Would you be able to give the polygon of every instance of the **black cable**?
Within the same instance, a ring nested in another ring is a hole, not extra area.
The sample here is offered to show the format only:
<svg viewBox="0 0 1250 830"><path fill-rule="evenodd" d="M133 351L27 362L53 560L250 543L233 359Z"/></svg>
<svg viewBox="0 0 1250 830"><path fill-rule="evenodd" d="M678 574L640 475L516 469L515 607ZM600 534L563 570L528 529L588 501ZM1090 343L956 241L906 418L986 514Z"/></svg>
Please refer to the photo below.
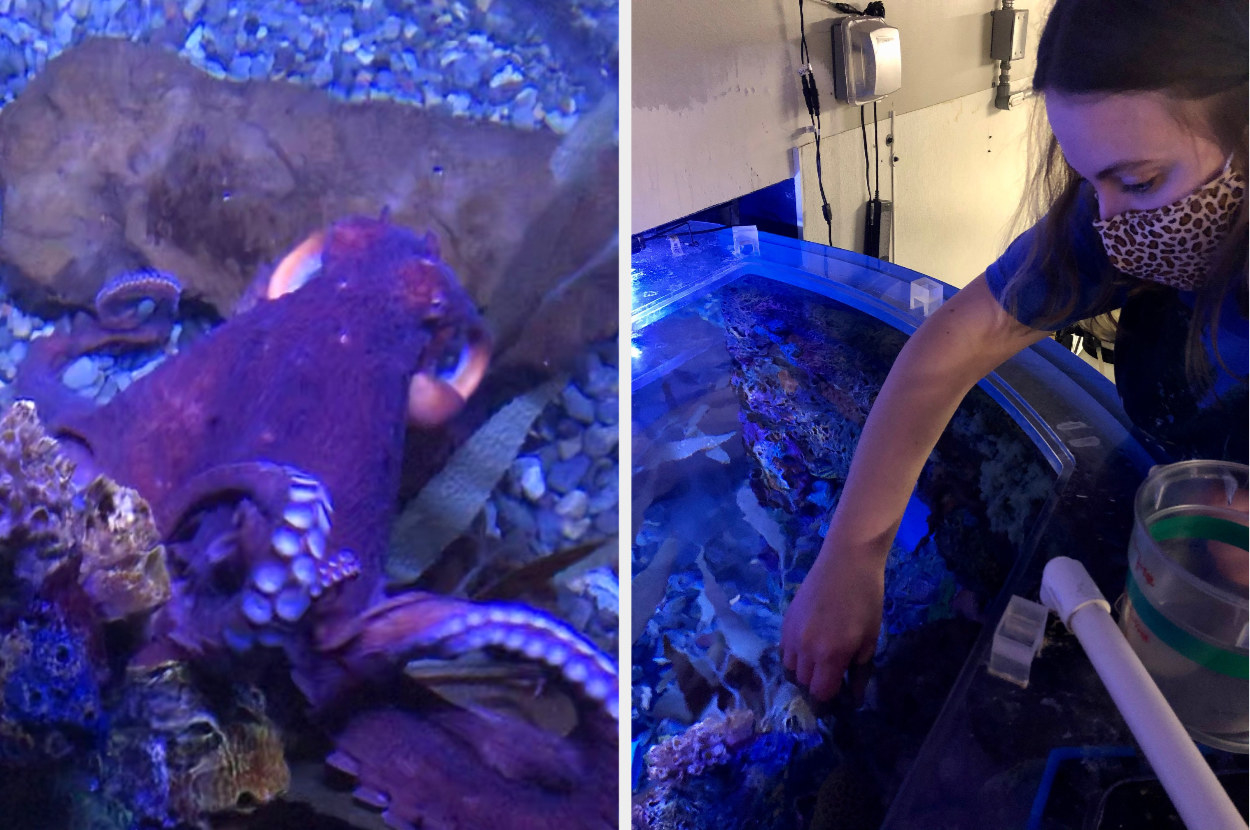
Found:
<svg viewBox="0 0 1250 830"><path fill-rule="evenodd" d="M877 102L873 101L874 123L874 151L876 166L876 186L874 190L873 197L875 199L879 198L880 169L879 146L879 123L877 106Z"/></svg>
<svg viewBox="0 0 1250 830"><path fill-rule="evenodd" d="M805 65L809 63L808 54L808 49L805 36L805 28L803 4L803 0L799 0L800 26L801 41L800 44L800 62Z"/></svg>
<svg viewBox="0 0 1250 830"><path fill-rule="evenodd" d="M884 4L881 2L872 2L867 5L866 10L861 11L856 7L848 3L832 3L834 9L844 14L863 16L870 16L884 18L885 14Z"/></svg>
<svg viewBox="0 0 1250 830"><path fill-rule="evenodd" d="M832 211L827 198L823 184L823 175L819 139L819 133L817 133L816 156L816 167L818 186L820 192L822 203L822 214L826 222L828 245L832 248Z"/></svg>
<svg viewBox="0 0 1250 830"><path fill-rule="evenodd" d="M814 76L810 67L809 53L806 41L803 0L799 0L800 24L800 57L803 67L800 71L802 89L805 103L808 110L814 132L815 144L817 180L822 202L822 215L826 222L828 244L832 248L832 210L827 198L823 184L823 176L821 150L819 95L815 83Z"/></svg>
<svg viewBox="0 0 1250 830"><path fill-rule="evenodd" d="M649 233L645 232L634 235L634 239L644 243L657 239L677 235L683 235L688 238L693 236L719 232L733 227L729 224L707 229L695 230L691 229L691 219L681 219L657 227Z"/></svg>
<svg viewBox="0 0 1250 830"><path fill-rule="evenodd" d="M865 167L865 171L866 189L871 197L872 189L870 175L870 168L868 156L864 105L860 105L860 110L861 132L863 140L863 144Z"/></svg>

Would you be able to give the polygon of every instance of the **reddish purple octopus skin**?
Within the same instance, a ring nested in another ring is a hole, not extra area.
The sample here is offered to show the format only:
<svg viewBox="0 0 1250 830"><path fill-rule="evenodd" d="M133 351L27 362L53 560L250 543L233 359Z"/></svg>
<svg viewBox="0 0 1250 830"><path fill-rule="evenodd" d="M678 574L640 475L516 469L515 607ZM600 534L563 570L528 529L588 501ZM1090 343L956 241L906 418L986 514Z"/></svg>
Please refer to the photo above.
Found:
<svg viewBox="0 0 1250 830"><path fill-rule="evenodd" d="M265 646L282 647L313 711L334 712L328 730L347 745L337 757L354 759L361 801L384 808L383 818L395 828L482 826L457 814L457 788L428 765L397 766L368 748L394 746L394 734L416 741L425 735L478 748L457 757L465 794L494 785L503 801L480 809L476 818L502 817L509 799L518 806L507 827L614 827L617 675L614 663L568 625L525 606L487 604L417 592L385 599L383 565L399 485L410 377L446 365L445 357L487 340L475 307L438 256L434 242L381 220L356 217L336 222L326 233L319 275L291 293L255 303L98 409L36 399L54 435L75 446L92 467L137 490L148 502L171 555L176 595L154 618L151 658L225 656ZM552 665L587 699L582 725L565 739L534 739L532 726L479 712L404 709L377 702L354 712L351 701L378 679L378 665L389 669L390 684L413 653L453 653L492 647ZM81 336L71 345L51 343L41 348L28 371L57 371L85 347ZM242 559L244 582L236 595L221 591L218 570ZM531 748L513 758L500 748L514 737ZM49 385L29 382L18 386L47 394ZM135 282L118 287L133 302ZM105 331L97 342L117 342ZM123 332L116 341L138 339Z"/></svg>

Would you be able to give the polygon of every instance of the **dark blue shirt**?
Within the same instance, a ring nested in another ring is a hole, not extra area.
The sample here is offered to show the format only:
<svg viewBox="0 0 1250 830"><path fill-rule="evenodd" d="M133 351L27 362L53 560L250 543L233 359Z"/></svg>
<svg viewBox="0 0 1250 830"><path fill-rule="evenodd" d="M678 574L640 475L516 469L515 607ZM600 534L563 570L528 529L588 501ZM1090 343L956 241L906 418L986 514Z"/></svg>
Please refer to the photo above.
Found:
<svg viewBox="0 0 1250 830"><path fill-rule="evenodd" d="M1216 358L1209 329L1203 332L1203 348L1212 379L1210 386L1196 393L1185 373L1185 348L1196 293L1151 285L1153 290L1130 293L1132 278L1123 277L1125 283L1108 302L1098 303L1100 288L1097 277L1109 267L1106 254L1092 221L1098 218L1092 188L1083 187L1069 230L1079 271L1091 276L1081 284L1071 316L1047 328L1058 328L1120 307L1115 347L1115 382L1126 412L1140 432L1139 437L1162 462L1199 457L1247 462L1247 435L1250 425L1247 402L1248 344L1244 284L1227 293L1219 313L1216 339L1220 360ZM994 296L1002 300L1005 285L1024 261L1037 229L1035 225L1012 242L1005 253L986 269L986 280ZM1057 290L1038 268L1026 275L1017 297L1015 317L1025 324L1039 318L1050 293Z"/></svg>

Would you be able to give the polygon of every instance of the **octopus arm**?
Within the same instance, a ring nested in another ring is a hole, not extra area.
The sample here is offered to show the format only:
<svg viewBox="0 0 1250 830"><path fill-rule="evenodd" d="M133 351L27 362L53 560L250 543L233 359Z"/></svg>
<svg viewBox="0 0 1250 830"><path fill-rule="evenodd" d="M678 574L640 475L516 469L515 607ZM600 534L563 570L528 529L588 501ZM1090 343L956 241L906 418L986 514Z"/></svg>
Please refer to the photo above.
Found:
<svg viewBox="0 0 1250 830"><path fill-rule="evenodd" d="M483 649L494 649L547 664L613 719L618 717L618 680L615 662L568 624L538 610L520 604L479 602L419 592L399 596L370 609L356 621L348 635L322 641L322 648L336 648L347 663L375 661L380 657L393 666L418 655L456 656Z"/></svg>
<svg viewBox="0 0 1250 830"><path fill-rule="evenodd" d="M616 826L615 741L589 727L566 740L525 722L484 712L444 706L422 708L418 711L384 707L354 714L335 735L336 748L327 763L356 780L355 799L382 812L383 821L396 830L478 827L505 827L521 830L605 829Z"/></svg>

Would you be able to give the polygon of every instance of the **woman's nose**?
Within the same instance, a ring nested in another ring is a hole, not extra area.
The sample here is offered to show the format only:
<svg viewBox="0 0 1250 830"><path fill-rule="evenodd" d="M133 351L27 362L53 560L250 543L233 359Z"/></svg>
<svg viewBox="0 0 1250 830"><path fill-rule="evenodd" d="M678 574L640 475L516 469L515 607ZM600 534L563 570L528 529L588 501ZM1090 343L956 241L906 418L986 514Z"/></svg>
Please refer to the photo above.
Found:
<svg viewBox="0 0 1250 830"><path fill-rule="evenodd" d="M1129 209L1130 205L1128 199L1122 194L1118 193L1112 188L1101 188L1095 190L1100 219L1104 221Z"/></svg>

